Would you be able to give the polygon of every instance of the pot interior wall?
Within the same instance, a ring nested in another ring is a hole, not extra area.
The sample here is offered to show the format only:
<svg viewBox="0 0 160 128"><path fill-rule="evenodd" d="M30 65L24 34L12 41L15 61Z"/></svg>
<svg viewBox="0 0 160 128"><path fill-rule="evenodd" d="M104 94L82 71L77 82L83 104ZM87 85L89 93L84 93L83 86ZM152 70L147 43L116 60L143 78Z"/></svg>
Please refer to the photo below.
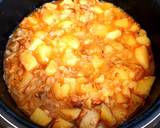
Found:
<svg viewBox="0 0 160 128"><path fill-rule="evenodd" d="M125 127L126 124L129 123L133 121L135 117L140 118L143 114L145 112L156 103L157 98L159 97L160 91L160 60L160 24L159 26L160 21L159 16L160 18L160 2L157 0L105 0L111 2L118 6L122 8L129 14L148 32L148 36L149 36L152 42L152 47L154 55L156 68L156 81L151 91L151 93L146 102L143 108L144 109L139 110L138 114L136 114L132 117L130 121L125 123L122 127ZM0 0L0 98L3 103L12 111L14 112L22 118L26 120L28 119L17 109L16 105L12 99L7 91L6 85L5 84L3 80L3 55L8 38L13 31L19 23L23 18L23 17L28 15L33 10L41 5L46 2L49 2L49 0L19 0L21 1L13 0Z"/></svg>

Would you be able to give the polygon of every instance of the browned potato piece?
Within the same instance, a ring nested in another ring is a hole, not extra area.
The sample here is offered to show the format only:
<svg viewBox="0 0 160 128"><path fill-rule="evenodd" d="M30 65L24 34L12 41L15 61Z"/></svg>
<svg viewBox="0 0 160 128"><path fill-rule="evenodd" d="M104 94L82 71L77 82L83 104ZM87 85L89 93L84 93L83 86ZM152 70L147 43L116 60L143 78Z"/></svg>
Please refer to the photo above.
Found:
<svg viewBox="0 0 160 128"><path fill-rule="evenodd" d="M20 60L23 65L27 71L31 71L33 69L38 66L38 63L36 59L31 53L32 52L27 51L23 52L20 56Z"/></svg>
<svg viewBox="0 0 160 128"><path fill-rule="evenodd" d="M136 94L146 96L148 95L154 82L155 78L154 76L150 76L148 77L144 77L144 79L140 80L137 85L136 87L135 85L134 91Z"/></svg>
<svg viewBox="0 0 160 128"><path fill-rule="evenodd" d="M45 126L49 124L51 122L52 118L47 115L47 113L42 110L43 109L37 108L32 114L30 117L31 120L35 123L41 126Z"/></svg>
<svg viewBox="0 0 160 128"><path fill-rule="evenodd" d="M52 128L72 128L73 126L73 124L63 119L60 118L56 120L55 123Z"/></svg>
<svg viewBox="0 0 160 128"><path fill-rule="evenodd" d="M94 110L88 110L86 114L86 116L85 114L80 123L80 128L96 128L98 122L100 117L98 112L97 112Z"/></svg>
<svg viewBox="0 0 160 128"><path fill-rule="evenodd" d="M104 104L102 104L101 107L101 118L102 120L107 122L108 124L112 126L116 124L116 120L109 108Z"/></svg>
<svg viewBox="0 0 160 128"><path fill-rule="evenodd" d="M76 108L73 108L69 109L61 109L61 111L65 117L69 119L74 120L78 117L81 111L81 109Z"/></svg>
<svg viewBox="0 0 160 128"><path fill-rule="evenodd" d="M149 67L149 56L147 48L145 46L141 46L141 47L135 49L135 56L138 62L146 69Z"/></svg>

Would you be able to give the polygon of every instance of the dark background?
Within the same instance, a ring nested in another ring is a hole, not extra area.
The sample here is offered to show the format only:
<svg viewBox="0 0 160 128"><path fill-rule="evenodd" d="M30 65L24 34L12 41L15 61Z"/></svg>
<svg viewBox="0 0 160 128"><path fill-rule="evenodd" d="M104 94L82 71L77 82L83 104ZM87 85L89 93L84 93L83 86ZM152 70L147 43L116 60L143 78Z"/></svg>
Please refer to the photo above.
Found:
<svg viewBox="0 0 160 128"><path fill-rule="evenodd" d="M3 71L3 53L5 49L5 46L7 42L8 38L22 19L26 16L36 8L43 4L43 3L51 1L52 0L0 0L0 75L1 73L0 82L0 99L8 105L12 110L17 112L19 115L23 116L17 109L15 103L11 100L10 96L9 96L2 77ZM156 63L156 74L160 79L160 66L157 65L160 65L160 31L160 0L105 0L111 2L118 6L119 6L123 9L129 14L138 22L141 24L142 28L143 28L147 31L150 38L151 39ZM152 104L156 99L159 95L160 87L156 86L155 85L153 92L154 95L150 96L148 100L148 105L147 103L146 107ZM3 128L6 124L0 117L0 128L2 127ZM158 126L156 121L150 128L152 127L156 128L160 128L160 123ZM155 90L159 90L157 93ZM10 127L5 126L8 128Z"/></svg>

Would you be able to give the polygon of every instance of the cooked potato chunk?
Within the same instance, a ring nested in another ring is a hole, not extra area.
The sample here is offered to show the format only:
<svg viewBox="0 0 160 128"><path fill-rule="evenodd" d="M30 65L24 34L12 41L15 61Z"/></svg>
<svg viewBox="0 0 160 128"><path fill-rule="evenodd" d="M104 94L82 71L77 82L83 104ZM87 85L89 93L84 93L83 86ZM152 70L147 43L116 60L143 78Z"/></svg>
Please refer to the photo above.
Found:
<svg viewBox="0 0 160 128"><path fill-rule="evenodd" d="M141 46L141 47L135 49L135 56L138 62L146 69L149 67L149 57L147 48L145 46Z"/></svg>
<svg viewBox="0 0 160 128"><path fill-rule="evenodd" d="M72 120L76 120L74 119L78 118L79 115L81 111L81 109L76 108L72 108L70 109L61 109L62 114L63 113L66 118L70 120L71 119Z"/></svg>
<svg viewBox="0 0 160 128"><path fill-rule="evenodd" d="M122 32L118 29L113 31L112 31L108 33L106 37L109 39L114 40L118 38L122 35Z"/></svg>
<svg viewBox="0 0 160 128"><path fill-rule="evenodd" d="M107 122L112 126L116 124L116 120L109 108L104 104L102 104L101 107L101 118L102 120Z"/></svg>
<svg viewBox="0 0 160 128"><path fill-rule="evenodd" d="M32 52L26 51L24 51L20 56L20 60L23 65L27 71L31 71L33 69L38 66L38 63L36 59L31 53Z"/></svg>
<svg viewBox="0 0 160 128"><path fill-rule="evenodd" d="M41 126L45 126L49 124L51 122L52 118L47 115L46 112L45 113L42 109L38 108L32 113L32 115L30 117L31 120L35 123Z"/></svg>
<svg viewBox="0 0 160 128"><path fill-rule="evenodd" d="M54 74L57 70L56 67L57 69L57 64L52 60L51 60L45 70L46 74L49 76Z"/></svg>
<svg viewBox="0 0 160 128"><path fill-rule="evenodd" d="M47 63L48 61L49 63L49 60L52 54L52 47L47 45L42 45L37 48L35 54L36 52L36 57L39 62L43 64Z"/></svg>
<svg viewBox="0 0 160 128"><path fill-rule="evenodd" d="M149 46L150 44L150 39L145 35L141 36L138 36L136 39L138 43L144 45Z"/></svg>
<svg viewBox="0 0 160 128"><path fill-rule="evenodd" d="M91 28L90 30L92 34L93 33L94 35L101 36L105 36L109 30L110 29L109 26L100 24L94 24Z"/></svg>
<svg viewBox="0 0 160 128"><path fill-rule="evenodd" d="M72 128L73 126L73 124L63 119L57 119L55 122L55 123L52 128Z"/></svg>
<svg viewBox="0 0 160 128"><path fill-rule="evenodd" d="M86 114L82 119L80 123L80 128L96 128L97 125L100 117L98 113L94 110L88 110Z"/></svg>
<svg viewBox="0 0 160 128"><path fill-rule="evenodd" d="M148 95L154 82L155 78L154 76L149 76L151 77L144 77L144 79L140 80L137 85L136 87L135 85L134 91L136 94L146 96Z"/></svg>
<svg viewBox="0 0 160 128"><path fill-rule="evenodd" d="M129 23L128 19L126 18L122 19L116 20L115 25L122 28L128 28L130 24Z"/></svg>
<svg viewBox="0 0 160 128"><path fill-rule="evenodd" d="M39 45L44 44L44 40L43 42L42 40L38 38L34 38L33 41L32 40L30 47L29 45L29 50L33 50L32 51L36 49ZM41 35L37 35L35 36L39 36ZM37 34L38 34L38 33L37 32ZM39 32L39 34L40 34L40 33Z"/></svg>

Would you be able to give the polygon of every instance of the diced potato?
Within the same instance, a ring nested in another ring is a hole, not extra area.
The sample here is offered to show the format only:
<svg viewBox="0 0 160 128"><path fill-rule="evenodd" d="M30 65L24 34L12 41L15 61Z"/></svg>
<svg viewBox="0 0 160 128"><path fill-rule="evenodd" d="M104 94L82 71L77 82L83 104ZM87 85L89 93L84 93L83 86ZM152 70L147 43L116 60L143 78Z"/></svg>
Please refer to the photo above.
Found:
<svg viewBox="0 0 160 128"><path fill-rule="evenodd" d="M68 51L67 49L63 58L64 63L65 63L70 66L74 66L79 60L79 58L72 53L72 50L68 49Z"/></svg>
<svg viewBox="0 0 160 128"><path fill-rule="evenodd" d="M58 99L62 99L68 96L69 96L70 89L70 85L66 84L61 85L59 84L55 84L53 88L53 92L56 98Z"/></svg>
<svg viewBox="0 0 160 128"><path fill-rule="evenodd" d="M101 24L94 24L91 28L90 30L92 34L93 33L94 35L101 36L105 36L108 32L110 28L111 27Z"/></svg>
<svg viewBox="0 0 160 128"><path fill-rule="evenodd" d="M49 76L55 74L56 70L57 71L56 67L57 69L57 64L52 60L51 60L45 70L46 74Z"/></svg>
<svg viewBox="0 0 160 128"><path fill-rule="evenodd" d="M28 72L25 72L23 76L22 81L20 81L20 86L24 86L28 84L32 79L33 77L32 73Z"/></svg>
<svg viewBox="0 0 160 128"><path fill-rule="evenodd" d="M20 56L20 60L23 65L27 71L31 71L33 69L38 66L38 63L36 59L29 51L27 51L23 52Z"/></svg>
<svg viewBox="0 0 160 128"><path fill-rule="evenodd" d="M52 118L47 115L47 113L42 110L43 109L37 108L32 114L30 117L31 120L35 123L41 126L45 126L49 124L51 122Z"/></svg>
<svg viewBox="0 0 160 128"><path fill-rule="evenodd" d="M102 104L101 107L101 119L104 121L108 122L108 124L110 124L112 126L116 124L116 120L109 108L104 104Z"/></svg>
<svg viewBox="0 0 160 128"><path fill-rule="evenodd" d="M93 56L93 59L91 60L94 68L97 69L101 67L103 63L103 60L97 56Z"/></svg>
<svg viewBox="0 0 160 128"><path fill-rule="evenodd" d="M91 9L91 11L92 9L95 13L100 14L104 12L103 9L99 8L101 7L96 6Z"/></svg>
<svg viewBox="0 0 160 128"><path fill-rule="evenodd" d="M72 94L76 92L76 84L77 86L76 79L74 78L64 78L64 83L69 85L70 87L70 94Z"/></svg>
<svg viewBox="0 0 160 128"><path fill-rule="evenodd" d="M45 42L38 38L34 38L32 41L30 47L29 45L29 50L33 51L34 50L39 46L45 43ZM38 35L39 35L39 34L38 33Z"/></svg>
<svg viewBox="0 0 160 128"><path fill-rule="evenodd" d="M140 28L138 24L136 23L132 24L132 25L130 29L132 32L138 32Z"/></svg>
<svg viewBox="0 0 160 128"><path fill-rule="evenodd" d="M43 7L47 8L48 10L53 11L56 9L57 9L57 5L52 3L46 3L46 5L45 3Z"/></svg>
<svg viewBox="0 0 160 128"><path fill-rule="evenodd" d="M126 118L128 114L128 112L126 108L125 109L121 106L117 106L113 108L112 107L112 112L117 121L117 122L122 123Z"/></svg>
<svg viewBox="0 0 160 128"><path fill-rule="evenodd" d="M80 123L80 128L96 128L97 125L100 117L98 113L99 112L97 112L94 110L88 110L86 114L86 116L85 114Z"/></svg>
<svg viewBox="0 0 160 128"><path fill-rule="evenodd" d="M70 20L65 20L59 23L59 27L63 28L61 29L66 29L70 28L73 24L74 23Z"/></svg>
<svg viewBox="0 0 160 128"><path fill-rule="evenodd" d="M154 76L150 76L148 77L144 77L144 79L140 80L137 85L136 87L135 85L134 91L136 94L141 95L147 96L149 93L154 82L155 78Z"/></svg>
<svg viewBox="0 0 160 128"><path fill-rule="evenodd" d="M87 5L88 4L88 0L79 0L79 2L81 5L85 5L86 4Z"/></svg>
<svg viewBox="0 0 160 128"><path fill-rule="evenodd" d="M124 29L129 27L130 23L129 25L129 22L127 18L122 18L124 19L120 19L115 21L115 25L119 27L124 28Z"/></svg>
<svg viewBox="0 0 160 128"><path fill-rule="evenodd" d="M73 126L73 124L63 119L57 119L55 122L55 123L52 128L72 128Z"/></svg>
<svg viewBox="0 0 160 128"><path fill-rule="evenodd" d="M113 31L112 31L107 34L106 37L109 39L114 40L118 38L122 35L122 32L118 29Z"/></svg>
<svg viewBox="0 0 160 128"><path fill-rule="evenodd" d="M63 0L61 3L61 5L68 4L70 5L74 4L73 0Z"/></svg>
<svg viewBox="0 0 160 128"><path fill-rule="evenodd" d="M150 68L149 67L149 57L147 48L144 46L142 46L135 49L135 56L138 62L146 69Z"/></svg>
<svg viewBox="0 0 160 128"><path fill-rule="evenodd" d="M73 108L69 109L61 109L61 111L66 118L70 120L71 119L72 120L76 120L74 119L78 118L79 115L81 111L81 109L76 108Z"/></svg>
<svg viewBox="0 0 160 128"><path fill-rule="evenodd" d="M128 80L129 78L129 72L124 69L117 68L115 69L118 74L119 79L122 80Z"/></svg>
<svg viewBox="0 0 160 128"><path fill-rule="evenodd" d="M99 77L95 79L95 82L98 83L103 83L105 79L105 76L104 75L100 75Z"/></svg>
<svg viewBox="0 0 160 128"><path fill-rule="evenodd" d="M47 16L47 14L43 16L43 20L46 24L51 25L56 22L57 18L57 14L55 13L51 14L48 14Z"/></svg>
<svg viewBox="0 0 160 128"><path fill-rule="evenodd" d="M126 44L127 44L131 46L136 46L137 43L136 40L133 35L126 35L124 38Z"/></svg>
<svg viewBox="0 0 160 128"><path fill-rule="evenodd" d="M105 128L105 126L101 124L100 124L96 127L99 128Z"/></svg>
<svg viewBox="0 0 160 128"><path fill-rule="evenodd" d="M44 45L39 46L36 50L35 53L36 53L36 57L39 62L43 64L47 64L45 63L49 62L49 60L52 55L52 49L53 51L52 47L44 44Z"/></svg>
<svg viewBox="0 0 160 128"><path fill-rule="evenodd" d="M145 35L143 36L138 36L136 39L138 43L144 45L149 46L150 44L150 39Z"/></svg>

